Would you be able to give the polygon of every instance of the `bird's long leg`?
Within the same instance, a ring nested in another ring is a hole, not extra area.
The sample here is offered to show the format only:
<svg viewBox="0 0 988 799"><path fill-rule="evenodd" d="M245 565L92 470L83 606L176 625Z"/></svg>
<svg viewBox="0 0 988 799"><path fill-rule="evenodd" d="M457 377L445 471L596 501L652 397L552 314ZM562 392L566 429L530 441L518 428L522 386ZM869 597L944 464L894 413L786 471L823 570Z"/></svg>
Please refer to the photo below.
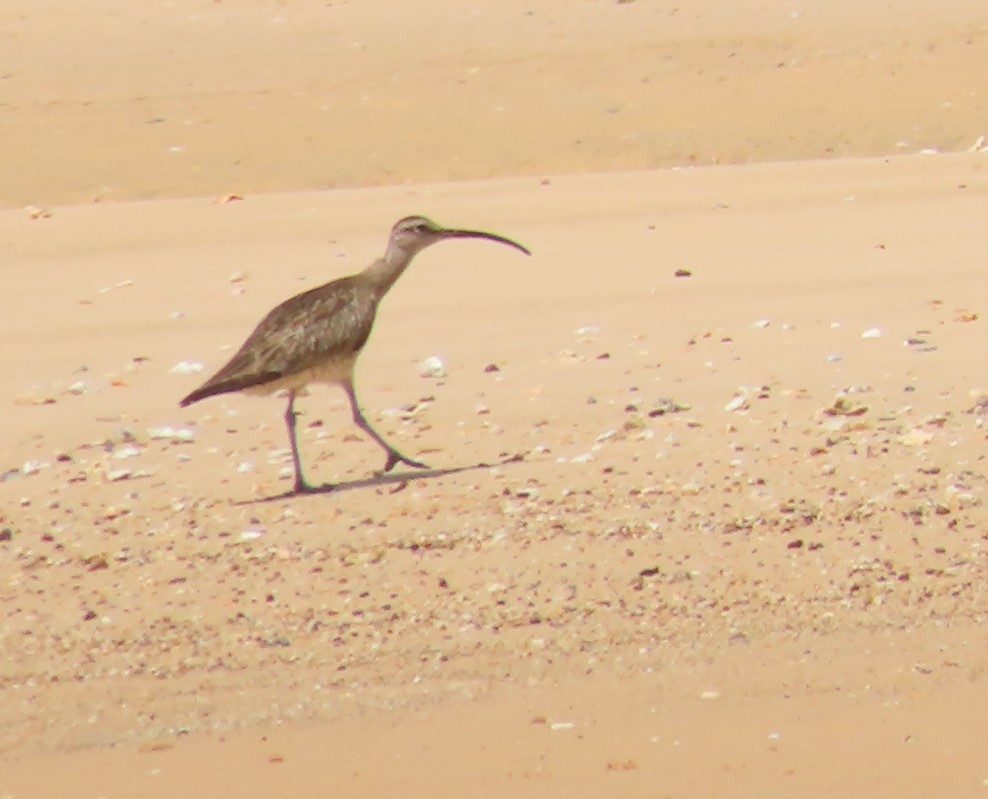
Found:
<svg viewBox="0 0 988 799"><path fill-rule="evenodd" d="M379 434L373 428L364 417L358 402L352 380L348 380L342 384L351 405L354 423L376 441L387 452L387 460L383 471L388 472L401 462L415 468L429 468L426 464L406 457L393 447Z"/></svg>
<svg viewBox="0 0 988 799"><path fill-rule="evenodd" d="M285 419L288 431L295 475L294 492L299 493L328 490L333 487L329 484L319 487L314 486L309 483L305 479L298 446L296 430L297 424L297 414L294 408L296 393L293 389L288 395L288 403L285 415Z"/></svg>

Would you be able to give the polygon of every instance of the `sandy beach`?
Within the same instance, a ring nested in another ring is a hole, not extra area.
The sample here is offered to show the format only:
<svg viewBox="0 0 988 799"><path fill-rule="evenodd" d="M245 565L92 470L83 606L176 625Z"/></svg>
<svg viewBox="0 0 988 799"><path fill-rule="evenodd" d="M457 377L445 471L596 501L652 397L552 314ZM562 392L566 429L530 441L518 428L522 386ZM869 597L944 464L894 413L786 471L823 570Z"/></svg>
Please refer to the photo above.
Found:
<svg viewBox="0 0 988 799"><path fill-rule="evenodd" d="M324 3L268 0L77 4L10 1L0 16L0 241L6 278L0 372L0 676L0 797L330 796L983 796L988 789L988 509L988 376L984 370L988 197L988 7L964 0L881 9L847 2L765 2L755 10L719 0L679 7L637 2ZM383 453L353 425L343 392L318 385L298 401L301 451L312 480L337 484L330 493L293 497L283 399L228 394L182 409L177 402L222 365L272 306L296 293L363 268L382 253L393 222L419 212L447 225L490 230L525 243L532 257L484 241L448 241L422 252L385 300L356 374L367 419L426 468L379 473ZM440 358L446 374L423 377L422 359Z"/></svg>

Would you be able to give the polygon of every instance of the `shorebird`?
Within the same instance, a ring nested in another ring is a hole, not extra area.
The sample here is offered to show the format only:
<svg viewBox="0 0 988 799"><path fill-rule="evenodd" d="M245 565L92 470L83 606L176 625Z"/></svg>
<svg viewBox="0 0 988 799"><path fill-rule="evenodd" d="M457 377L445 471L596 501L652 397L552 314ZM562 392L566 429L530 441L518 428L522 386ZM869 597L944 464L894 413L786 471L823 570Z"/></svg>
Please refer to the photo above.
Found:
<svg viewBox="0 0 988 799"><path fill-rule="evenodd" d="M386 451L385 473L400 463L416 468L428 468L425 464L405 456L383 438L364 417L353 385L356 360L369 339L380 302L420 250L441 240L457 238L485 239L508 245L530 256L529 250L517 242L497 234L473 230L445 228L420 215L402 218L392 228L384 255L361 272L332 281L299 294L281 303L266 315L227 364L179 403L183 407L214 395L238 391L262 395L287 390L288 403L285 415L293 461L295 493L330 490L333 485L314 486L305 479L297 441L295 401L298 392L313 382L342 386L350 404L354 423Z"/></svg>

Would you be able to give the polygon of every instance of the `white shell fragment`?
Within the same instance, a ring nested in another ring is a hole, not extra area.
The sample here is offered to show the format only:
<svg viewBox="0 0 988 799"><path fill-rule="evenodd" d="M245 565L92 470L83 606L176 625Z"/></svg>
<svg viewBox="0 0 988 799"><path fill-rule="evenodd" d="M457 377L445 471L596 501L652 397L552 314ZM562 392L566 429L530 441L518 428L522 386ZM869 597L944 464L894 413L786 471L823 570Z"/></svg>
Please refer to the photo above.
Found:
<svg viewBox="0 0 988 799"><path fill-rule="evenodd" d="M871 339L878 338L882 336L882 332L880 328L874 327L866 330L862 332L861 337L863 339Z"/></svg>
<svg viewBox="0 0 988 799"><path fill-rule="evenodd" d="M194 374L202 372L204 368L204 364L202 362L194 361L187 361L183 360L175 364L169 371L170 374Z"/></svg>
<svg viewBox="0 0 988 799"><path fill-rule="evenodd" d="M747 409L750 405L750 400L747 393L739 393L724 406L724 410L730 412L735 412Z"/></svg>
<svg viewBox="0 0 988 799"><path fill-rule="evenodd" d="M447 375L444 363L440 357L432 355L425 358L417 364L418 371L421 377L428 378L442 378Z"/></svg>
<svg viewBox="0 0 988 799"><path fill-rule="evenodd" d="M113 458L121 460L131 458L140 455L141 449L132 445L128 445L117 449L113 454Z"/></svg>

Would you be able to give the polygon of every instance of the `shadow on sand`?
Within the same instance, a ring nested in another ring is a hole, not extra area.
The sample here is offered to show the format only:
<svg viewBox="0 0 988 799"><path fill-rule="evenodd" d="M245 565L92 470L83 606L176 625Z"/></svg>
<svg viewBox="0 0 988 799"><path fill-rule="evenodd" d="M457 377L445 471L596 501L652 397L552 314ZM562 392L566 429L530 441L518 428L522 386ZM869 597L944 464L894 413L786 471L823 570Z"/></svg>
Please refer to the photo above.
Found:
<svg viewBox="0 0 988 799"><path fill-rule="evenodd" d="M413 472L387 473L378 473L363 479L323 485L301 492L290 490L279 494L234 502L235 506L242 506L267 503L303 497L342 493L346 491L390 486L395 486L392 493L402 490L407 483L414 480L431 479L520 462L525 458L520 455L514 455L492 462L482 462L471 465L438 469L426 469Z"/></svg>

